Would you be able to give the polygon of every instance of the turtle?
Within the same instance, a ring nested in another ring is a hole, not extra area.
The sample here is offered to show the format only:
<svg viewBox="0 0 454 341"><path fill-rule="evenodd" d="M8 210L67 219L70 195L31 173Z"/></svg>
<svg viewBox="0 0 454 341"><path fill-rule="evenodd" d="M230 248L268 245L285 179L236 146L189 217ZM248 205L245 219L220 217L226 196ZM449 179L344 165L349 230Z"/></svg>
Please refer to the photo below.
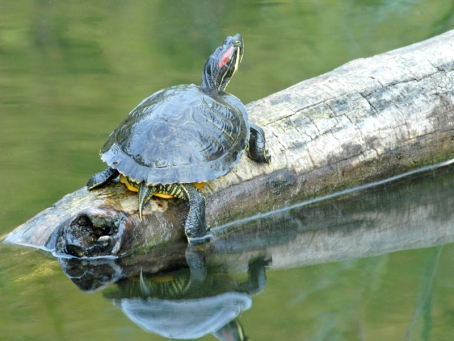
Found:
<svg viewBox="0 0 454 341"><path fill-rule="evenodd" d="M206 182L225 175L238 163L244 151L254 161L265 164L270 162L271 157L266 145L265 135L261 126L249 123L247 110L238 98L224 91L241 63L244 51L244 40L240 34L228 37L209 57L203 69L201 85L177 85L157 91L139 103L109 136L100 152L101 158L109 167L105 170L95 174L88 181L86 186L91 190L105 186L120 176L120 181L126 185L129 190L138 192L138 219L142 221L144 207L153 196L182 199L189 201L189 212L185 224L185 231L188 242L209 240L211 233L205 221L205 197L200 190Z"/></svg>

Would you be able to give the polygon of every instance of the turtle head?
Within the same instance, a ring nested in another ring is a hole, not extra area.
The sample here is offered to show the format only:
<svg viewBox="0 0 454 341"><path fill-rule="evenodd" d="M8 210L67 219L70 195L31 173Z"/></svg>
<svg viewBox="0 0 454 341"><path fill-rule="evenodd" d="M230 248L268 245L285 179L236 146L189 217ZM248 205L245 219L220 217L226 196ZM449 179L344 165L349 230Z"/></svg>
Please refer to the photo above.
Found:
<svg viewBox="0 0 454 341"><path fill-rule="evenodd" d="M222 46L218 47L208 59L203 70L201 88L216 89L224 91L232 77L238 68L243 56L244 50L244 44L242 36L239 34L227 37Z"/></svg>

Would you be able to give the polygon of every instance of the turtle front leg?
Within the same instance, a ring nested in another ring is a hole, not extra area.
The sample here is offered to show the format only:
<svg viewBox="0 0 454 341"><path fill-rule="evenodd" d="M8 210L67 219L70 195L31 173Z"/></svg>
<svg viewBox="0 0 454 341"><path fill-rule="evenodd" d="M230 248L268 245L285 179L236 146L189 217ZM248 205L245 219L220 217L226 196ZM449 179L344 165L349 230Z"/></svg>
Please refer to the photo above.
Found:
<svg viewBox="0 0 454 341"><path fill-rule="evenodd" d="M99 172L93 175L88 181L86 185L87 186L89 190L109 184L112 180L116 178L119 174L118 170L111 168L107 168L107 169L101 172Z"/></svg>
<svg viewBox="0 0 454 341"><path fill-rule="evenodd" d="M193 184L185 183L183 184L173 184L179 187L182 192L184 199L189 201L190 209L186 220L185 227L185 232L188 239L189 243L194 243L203 242L211 237L212 235L209 229L206 224L205 215L205 197Z"/></svg>
<svg viewBox="0 0 454 341"><path fill-rule="evenodd" d="M266 149L266 144L265 135L263 129L259 126L255 124L250 124L250 135L247 147L246 149L249 157L255 161L261 163L268 163L271 161L271 157L269 153L268 149Z"/></svg>
<svg viewBox="0 0 454 341"><path fill-rule="evenodd" d="M138 198L139 216L139 220L142 221L143 214L143 210L144 206L148 203L153 195L156 191L156 188L153 186L148 186L145 182L141 182L139 187L138 194Z"/></svg>

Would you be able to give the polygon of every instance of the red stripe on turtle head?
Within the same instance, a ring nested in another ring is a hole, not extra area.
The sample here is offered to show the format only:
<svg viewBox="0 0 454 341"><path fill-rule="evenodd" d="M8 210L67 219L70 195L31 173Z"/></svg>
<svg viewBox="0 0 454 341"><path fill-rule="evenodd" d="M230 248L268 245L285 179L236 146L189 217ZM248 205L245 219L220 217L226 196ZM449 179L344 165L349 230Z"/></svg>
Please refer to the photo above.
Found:
<svg viewBox="0 0 454 341"><path fill-rule="evenodd" d="M234 47L232 46L228 48L228 49L224 54L218 64L221 68L230 61L233 53Z"/></svg>

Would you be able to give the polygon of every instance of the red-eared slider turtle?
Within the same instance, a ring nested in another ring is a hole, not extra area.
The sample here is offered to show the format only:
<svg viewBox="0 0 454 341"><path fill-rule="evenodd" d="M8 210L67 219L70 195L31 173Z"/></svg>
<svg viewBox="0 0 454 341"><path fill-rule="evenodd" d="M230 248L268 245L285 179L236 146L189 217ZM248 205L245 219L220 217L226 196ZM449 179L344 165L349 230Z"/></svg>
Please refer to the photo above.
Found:
<svg viewBox="0 0 454 341"><path fill-rule="evenodd" d="M246 109L239 99L225 92L226 87L239 66L243 56L244 46L242 36L238 34L232 37L227 37L222 46L218 47L208 59L203 70L201 86L191 85L179 85L158 91L141 102L110 135L100 153L102 160L108 164L109 168L92 176L86 184L89 190L106 185L120 174L120 181L126 184L129 189L138 192L139 219L142 219L144 205L154 196L175 197L189 201L190 209L185 225L185 231L189 241L207 238L210 234L205 221L205 199L199 189L205 182L225 175L239 160L244 150L247 150L249 157L260 163L270 163L270 157L265 145L264 131L257 125L249 124Z"/></svg>

